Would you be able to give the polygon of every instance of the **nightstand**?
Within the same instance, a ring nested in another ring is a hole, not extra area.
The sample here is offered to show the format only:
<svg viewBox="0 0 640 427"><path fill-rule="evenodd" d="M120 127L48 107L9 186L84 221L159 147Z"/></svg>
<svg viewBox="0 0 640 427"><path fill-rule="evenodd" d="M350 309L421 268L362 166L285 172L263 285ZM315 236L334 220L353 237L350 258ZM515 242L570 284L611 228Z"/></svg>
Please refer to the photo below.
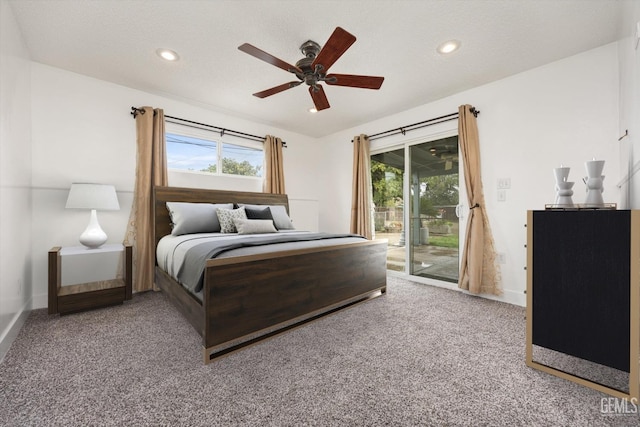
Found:
<svg viewBox="0 0 640 427"><path fill-rule="evenodd" d="M53 247L48 254L48 314L60 313L62 315L97 308L121 304L126 300L130 300L132 293L132 246L119 244L108 244L95 249L90 249L84 246L70 247ZM123 279L117 278L118 266L122 266Z"/></svg>

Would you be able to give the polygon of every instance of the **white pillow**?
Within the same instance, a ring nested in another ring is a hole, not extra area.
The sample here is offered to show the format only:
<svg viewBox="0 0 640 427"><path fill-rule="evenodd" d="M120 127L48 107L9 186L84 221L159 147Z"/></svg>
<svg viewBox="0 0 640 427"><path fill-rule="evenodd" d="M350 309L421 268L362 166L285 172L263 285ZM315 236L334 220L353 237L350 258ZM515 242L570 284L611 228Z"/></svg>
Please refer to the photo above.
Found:
<svg viewBox="0 0 640 427"><path fill-rule="evenodd" d="M272 233L276 233L277 231L275 228L272 220L250 219L233 219L234 225L236 226L238 234L251 234Z"/></svg>
<svg viewBox="0 0 640 427"><path fill-rule="evenodd" d="M245 209L244 207L241 207L237 209L228 209L220 208L217 210L217 214L220 224L222 233L236 233L237 231L236 227L234 224L234 219L247 219Z"/></svg>
<svg viewBox="0 0 640 427"><path fill-rule="evenodd" d="M172 235L179 235L196 233L219 232L221 228L216 211L220 208L224 208L229 209L233 208L233 204L187 203L189 202L167 202L166 205L170 215L172 223Z"/></svg>

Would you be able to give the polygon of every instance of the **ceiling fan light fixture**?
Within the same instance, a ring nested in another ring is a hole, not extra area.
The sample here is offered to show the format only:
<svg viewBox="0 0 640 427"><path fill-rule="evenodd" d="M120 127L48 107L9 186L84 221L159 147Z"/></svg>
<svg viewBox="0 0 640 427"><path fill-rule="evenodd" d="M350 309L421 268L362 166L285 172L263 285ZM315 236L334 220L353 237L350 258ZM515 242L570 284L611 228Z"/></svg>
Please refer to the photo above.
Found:
<svg viewBox="0 0 640 427"><path fill-rule="evenodd" d="M169 61L176 61L179 59L179 55L174 51L169 49L161 48L160 48L156 50L157 55L161 57L163 59Z"/></svg>
<svg viewBox="0 0 640 427"><path fill-rule="evenodd" d="M456 51L460 48L461 42L457 40L449 40L439 45L437 48L438 53L445 55L450 54Z"/></svg>

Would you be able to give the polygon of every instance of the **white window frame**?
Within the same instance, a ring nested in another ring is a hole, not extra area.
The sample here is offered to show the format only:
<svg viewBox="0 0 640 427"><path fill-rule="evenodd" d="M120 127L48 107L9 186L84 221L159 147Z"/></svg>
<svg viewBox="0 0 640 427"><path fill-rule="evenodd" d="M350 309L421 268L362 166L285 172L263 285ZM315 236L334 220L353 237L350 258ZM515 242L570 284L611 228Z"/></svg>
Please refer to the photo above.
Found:
<svg viewBox="0 0 640 427"><path fill-rule="evenodd" d="M255 141L224 134L220 136L219 132L195 127L166 122L165 125L165 134L173 134L197 138L209 141L216 144L216 172L210 172L195 170L190 170L175 168L169 168L170 171L191 174L198 174L206 176L220 176L263 181L263 176L251 176L223 173L222 169L223 147L225 144L254 149L262 151L263 162L262 173L264 173L264 143L260 141Z"/></svg>

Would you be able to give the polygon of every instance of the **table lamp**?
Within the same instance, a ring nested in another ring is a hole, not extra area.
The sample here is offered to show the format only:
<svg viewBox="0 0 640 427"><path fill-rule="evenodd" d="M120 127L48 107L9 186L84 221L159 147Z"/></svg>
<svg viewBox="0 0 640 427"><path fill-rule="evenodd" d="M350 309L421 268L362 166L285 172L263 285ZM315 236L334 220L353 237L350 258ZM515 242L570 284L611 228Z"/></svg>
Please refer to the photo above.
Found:
<svg viewBox="0 0 640 427"><path fill-rule="evenodd" d="M107 236L100 226L97 217L97 210L119 210L119 205L116 193L115 187L111 185L87 183L72 183L66 204L66 208L71 209L90 209L91 211L89 224L79 238L80 243L89 248L93 249L98 248L107 241Z"/></svg>

